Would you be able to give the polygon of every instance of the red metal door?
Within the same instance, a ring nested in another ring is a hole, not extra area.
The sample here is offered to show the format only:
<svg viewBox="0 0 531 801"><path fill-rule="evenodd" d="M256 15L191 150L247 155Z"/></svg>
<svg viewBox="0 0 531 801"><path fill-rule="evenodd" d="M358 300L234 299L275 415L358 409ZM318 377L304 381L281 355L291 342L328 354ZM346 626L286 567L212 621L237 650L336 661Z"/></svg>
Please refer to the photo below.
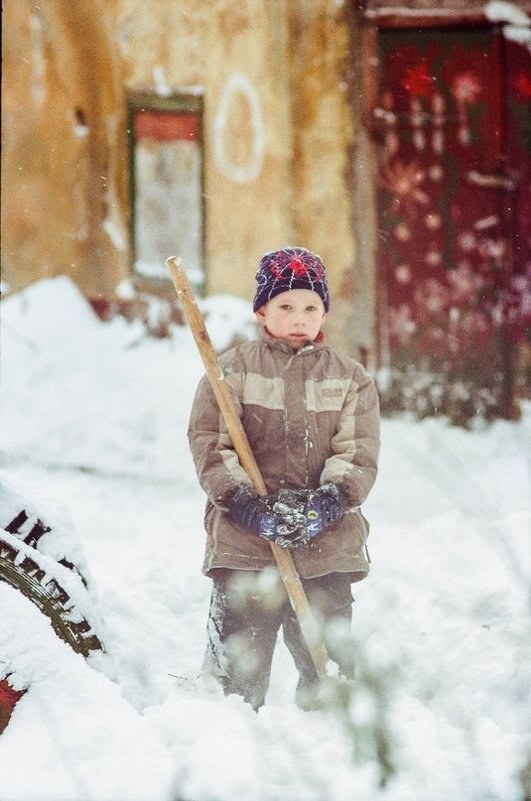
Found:
<svg viewBox="0 0 531 801"><path fill-rule="evenodd" d="M497 29L484 29L383 30L379 35L380 74L379 105L374 114L380 145L378 204L379 331L381 364L389 368L383 403L395 408L414 408L417 413L444 411L461 423L476 414L509 416L513 414L514 348L522 321L521 309L531 239L530 166L529 142L531 78L529 50L505 39Z"/></svg>

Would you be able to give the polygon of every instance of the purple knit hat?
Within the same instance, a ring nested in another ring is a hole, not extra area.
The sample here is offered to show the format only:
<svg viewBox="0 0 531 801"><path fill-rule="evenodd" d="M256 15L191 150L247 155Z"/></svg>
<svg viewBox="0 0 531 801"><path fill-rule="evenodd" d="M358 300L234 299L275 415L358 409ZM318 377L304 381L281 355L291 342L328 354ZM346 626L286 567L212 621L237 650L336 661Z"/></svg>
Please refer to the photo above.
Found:
<svg viewBox="0 0 531 801"><path fill-rule="evenodd" d="M329 311L330 301L325 268L320 256L304 248L296 247L288 247L277 251L267 253L261 258L259 270L256 274L257 288L253 304L253 311L256 311L277 295L287 291L299 288L313 290L321 297L326 311Z"/></svg>

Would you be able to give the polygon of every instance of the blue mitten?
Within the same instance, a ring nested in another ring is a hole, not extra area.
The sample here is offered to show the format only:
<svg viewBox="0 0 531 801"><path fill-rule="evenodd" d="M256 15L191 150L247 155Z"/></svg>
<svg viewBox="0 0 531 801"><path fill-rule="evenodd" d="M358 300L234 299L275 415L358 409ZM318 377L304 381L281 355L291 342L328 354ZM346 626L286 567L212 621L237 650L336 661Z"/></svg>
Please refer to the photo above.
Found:
<svg viewBox="0 0 531 801"><path fill-rule="evenodd" d="M330 527L342 517L346 510L347 506L347 502L345 497L339 488L334 483L328 483L315 490L311 490L307 491L307 497L304 509L304 513L306 521L305 527L308 540L310 540Z"/></svg>
<svg viewBox="0 0 531 801"><path fill-rule="evenodd" d="M295 548L307 544L316 536L327 529L342 517L347 507L346 499L340 489L334 483L328 483L315 490L281 490L277 496L259 496L251 487L244 487L236 491L228 501L228 511L232 518L265 539L286 548Z"/></svg>
<svg viewBox="0 0 531 801"><path fill-rule="evenodd" d="M227 502L228 510L229 515L236 521L258 534L263 515L267 513L268 509L263 500L251 487L243 487L237 489L229 498Z"/></svg>
<svg viewBox="0 0 531 801"><path fill-rule="evenodd" d="M245 487L236 491L228 501L228 511L232 518L256 533L261 537L282 547L292 547L292 538L304 531L305 519L301 511L286 509L288 508L277 509L276 498L267 496L260 497L250 488Z"/></svg>
<svg viewBox="0 0 531 801"><path fill-rule="evenodd" d="M347 507L347 501L340 489L334 483L328 483L315 490L311 489L284 489L279 492L278 499L273 506L273 512L298 521L290 533L288 547L294 548L309 542L316 536L330 527L342 517ZM300 519L302 514L303 523L301 527Z"/></svg>

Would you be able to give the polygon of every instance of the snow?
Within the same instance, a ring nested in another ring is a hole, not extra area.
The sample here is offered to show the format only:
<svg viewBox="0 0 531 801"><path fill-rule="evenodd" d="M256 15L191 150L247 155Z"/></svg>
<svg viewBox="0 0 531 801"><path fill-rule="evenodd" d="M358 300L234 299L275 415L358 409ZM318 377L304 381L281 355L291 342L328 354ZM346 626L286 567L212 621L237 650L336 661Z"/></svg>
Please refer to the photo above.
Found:
<svg viewBox="0 0 531 801"><path fill-rule="evenodd" d="M160 65L156 65L153 69L153 76L155 84L156 92L160 95L166 97L171 96L172 92L171 88L167 84L164 67Z"/></svg>
<svg viewBox="0 0 531 801"><path fill-rule="evenodd" d="M43 543L45 560L73 551L90 576L90 599L108 653L85 660L55 636L48 619L18 591L0 582L0 677L8 672L14 688L28 687L0 741L0 798L4 801L298 801L449 801L520 801L524 796L519 778L530 750L527 715L529 683L528 652L531 493L529 477L531 406L524 403L522 421L463 431L435 418L417 422L405 416L383 421L381 471L364 512L371 521L372 572L367 580L356 586L353 629L362 679L346 720L326 711L302 712L292 703L296 677L288 652L279 641L267 704L257 715L237 697L225 698L213 681L201 676L210 583L202 574L204 501L187 447L186 426L193 393L203 370L189 330L175 326L169 340L147 338L142 325L117 318L102 324L68 278L56 278L39 283L2 301L1 439L5 508L16 508L15 492L33 501L34 511L58 530ZM223 349L234 336L250 335L252 316L237 299L225 295L202 303L213 342ZM397 773L382 788L370 736L380 705L384 708Z"/></svg>
<svg viewBox="0 0 531 801"><path fill-rule="evenodd" d="M126 241L123 232L117 224L108 218L103 223L103 229L109 237L115 249L121 252L125 252L127 248Z"/></svg>
<svg viewBox="0 0 531 801"><path fill-rule="evenodd" d="M530 24L530 19L526 12L515 4L504 0L491 0L484 5L483 10L486 17L492 22L505 22L517 26L525 26Z"/></svg>
<svg viewBox="0 0 531 801"><path fill-rule="evenodd" d="M509 23L503 26L503 33L506 38L517 43L531 47L531 19L527 13L516 5L510 2L503 0L490 0L490 2L486 3L483 9L485 15L488 20L495 23Z"/></svg>
<svg viewBox="0 0 531 801"><path fill-rule="evenodd" d="M135 290L133 282L129 279L122 279L116 287L115 292L117 298L126 299L130 300L135 298Z"/></svg>

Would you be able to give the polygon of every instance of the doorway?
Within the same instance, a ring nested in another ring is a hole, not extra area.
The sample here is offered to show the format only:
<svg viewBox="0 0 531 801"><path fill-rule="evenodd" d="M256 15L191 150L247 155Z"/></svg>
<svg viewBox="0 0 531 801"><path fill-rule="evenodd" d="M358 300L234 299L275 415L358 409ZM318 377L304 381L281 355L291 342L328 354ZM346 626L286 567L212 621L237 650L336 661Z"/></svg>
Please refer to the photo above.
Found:
<svg viewBox="0 0 531 801"><path fill-rule="evenodd" d="M375 106L371 110L371 129L377 156L377 305L379 361L386 377L383 389L384 408L411 408L420 415L445 411L459 423L478 415L513 417L516 347L521 331L526 275L530 264L531 218L530 188L531 58L527 47L506 38L497 26L379 29L377 33L378 70Z"/></svg>

